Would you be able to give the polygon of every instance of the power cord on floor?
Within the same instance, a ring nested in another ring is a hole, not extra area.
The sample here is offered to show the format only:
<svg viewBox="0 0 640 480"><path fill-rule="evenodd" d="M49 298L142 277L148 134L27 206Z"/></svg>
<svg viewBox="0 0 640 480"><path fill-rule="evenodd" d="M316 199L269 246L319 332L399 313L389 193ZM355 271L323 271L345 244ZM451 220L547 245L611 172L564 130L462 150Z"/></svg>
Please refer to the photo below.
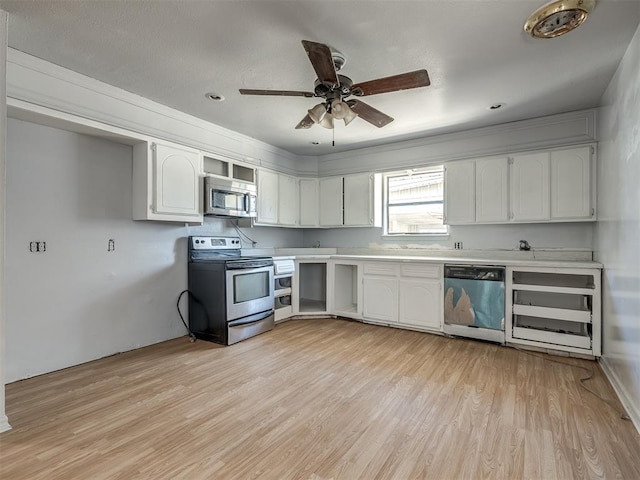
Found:
<svg viewBox="0 0 640 480"><path fill-rule="evenodd" d="M546 361L576 368L586 371L588 375L579 379L579 383L583 388L603 402L610 406L619 415L622 420L631 421L630 416L625 412L620 412L617 405L613 401L606 399L586 385L585 382L595 377L593 369L582 366L556 360L545 357L524 349L516 347L516 349L528 355L542 359Z"/></svg>
<svg viewBox="0 0 640 480"><path fill-rule="evenodd" d="M192 299L204 307L201 302L194 297L188 289L184 290L179 294L176 306L181 320L187 331L191 342L196 342L196 336L192 333L187 324L181 312L180 307L180 301L182 297L185 293L188 293Z"/></svg>

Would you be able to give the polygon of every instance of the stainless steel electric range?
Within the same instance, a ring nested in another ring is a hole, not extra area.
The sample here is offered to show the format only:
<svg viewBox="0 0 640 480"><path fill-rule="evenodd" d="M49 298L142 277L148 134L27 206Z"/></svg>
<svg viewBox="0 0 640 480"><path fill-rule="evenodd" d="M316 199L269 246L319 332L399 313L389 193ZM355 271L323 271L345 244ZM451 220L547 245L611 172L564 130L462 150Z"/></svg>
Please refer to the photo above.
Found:
<svg viewBox="0 0 640 480"><path fill-rule="evenodd" d="M198 338L226 345L230 345L272 329L274 325L274 302L273 259L269 257L241 257L241 245L239 237L190 236L188 242L189 329Z"/></svg>

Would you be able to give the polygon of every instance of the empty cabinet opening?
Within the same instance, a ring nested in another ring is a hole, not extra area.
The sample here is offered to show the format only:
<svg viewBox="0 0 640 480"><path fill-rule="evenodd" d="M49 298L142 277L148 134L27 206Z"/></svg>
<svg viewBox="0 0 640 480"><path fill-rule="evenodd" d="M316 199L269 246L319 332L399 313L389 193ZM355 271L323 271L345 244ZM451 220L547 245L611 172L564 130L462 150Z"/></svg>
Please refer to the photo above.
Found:
<svg viewBox="0 0 640 480"><path fill-rule="evenodd" d="M229 163L221 160L205 156L203 158L203 168L205 173L217 175L227 177L229 173Z"/></svg>
<svg viewBox="0 0 640 480"><path fill-rule="evenodd" d="M583 275L579 274L565 274L542 272L513 271L513 285L532 285L590 289L594 289L594 280L593 275L587 274Z"/></svg>
<svg viewBox="0 0 640 480"><path fill-rule="evenodd" d="M335 310L339 312L349 312L354 313L358 311L358 305L357 298L358 294L357 281L357 275L358 271L356 265L338 265L335 266L334 304Z"/></svg>
<svg viewBox="0 0 640 480"><path fill-rule="evenodd" d="M326 263L299 263L299 291L300 289L299 308L299 312L326 312L326 288L327 278Z"/></svg>
<svg viewBox="0 0 640 480"><path fill-rule="evenodd" d="M232 169L233 173L233 178L239 180L251 183L255 183L255 173L254 169L235 164L234 164Z"/></svg>

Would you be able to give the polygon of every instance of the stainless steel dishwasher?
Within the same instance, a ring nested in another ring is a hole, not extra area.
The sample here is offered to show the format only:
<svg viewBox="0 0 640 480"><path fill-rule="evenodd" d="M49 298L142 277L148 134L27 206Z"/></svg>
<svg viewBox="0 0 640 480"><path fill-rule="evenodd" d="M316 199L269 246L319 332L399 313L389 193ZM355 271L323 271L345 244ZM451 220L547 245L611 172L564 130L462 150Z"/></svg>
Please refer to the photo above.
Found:
<svg viewBox="0 0 640 480"><path fill-rule="evenodd" d="M452 335L472 338L505 344L504 322L505 316L505 268L500 266L445 265L444 276L444 332Z"/></svg>

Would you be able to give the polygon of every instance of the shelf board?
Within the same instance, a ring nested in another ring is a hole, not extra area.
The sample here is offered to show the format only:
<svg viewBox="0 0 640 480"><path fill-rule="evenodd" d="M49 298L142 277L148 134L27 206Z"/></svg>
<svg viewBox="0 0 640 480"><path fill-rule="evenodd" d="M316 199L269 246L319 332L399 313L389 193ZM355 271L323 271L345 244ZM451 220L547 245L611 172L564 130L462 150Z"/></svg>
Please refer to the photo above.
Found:
<svg viewBox="0 0 640 480"><path fill-rule="evenodd" d="M355 304L348 304L350 305L346 305L336 306L335 309L336 312L347 313L357 313L357 305Z"/></svg>
<svg viewBox="0 0 640 480"><path fill-rule="evenodd" d="M299 301L299 311L306 313L325 313L327 310L326 305L326 301L322 300L307 299L301 298Z"/></svg>
<svg viewBox="0 0 640 480"><path fill-rule="evenodd" d="M290 288L285 288L281 289L278 289L274 291L274 296L275 298L287 295L291 295L292 291L292 289Z"/></svg>
<svg viewBox="0 0 640 480"><path fill-rule="evenodd" d="M512 330L512 334L514 343L518 339L526 340L543 343L549 346L553 346L560 347L565 346L584 349L591 350L591 338L588 336L568 334L547 331L530 328L515 327L515 325Z"/></svg>
<svg viewBox="0 0 640 480"><path fill-rule="evenodd" d="M574 310L537 306L513 304L513 314L543 318L561 320L572 322L587 323L591 323L591 311Z"/></svg>
<svg viewBox="0 0 640 480"><path fill-rule="evenodd" d="M512 283L512 291L520 290L533 291L555 293L569 294L586 295L595 295L596 290L591 288L564 287L560 286L538 285L524 284L520 284Z"/></svg>

